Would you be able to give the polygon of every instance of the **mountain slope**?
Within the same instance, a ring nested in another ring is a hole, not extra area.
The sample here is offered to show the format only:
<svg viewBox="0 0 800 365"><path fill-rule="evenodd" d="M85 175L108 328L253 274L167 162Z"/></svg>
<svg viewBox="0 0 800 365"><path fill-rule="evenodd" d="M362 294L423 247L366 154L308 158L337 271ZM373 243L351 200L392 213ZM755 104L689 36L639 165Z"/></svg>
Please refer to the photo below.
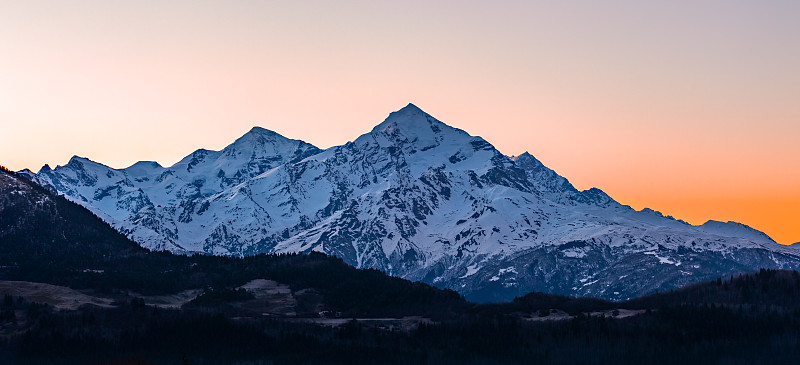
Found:
<svg viewBox="0 0 800 365"><path fill-rule="evenodd" d="M0 264L4 271L33 267L41 271L50 270L54 264L58 268L93 269L113 259L146 251L97 218L84 208L61 197L53 195L41 187L0 166Z"/></svg>
<svg viewBox="0 0 800 365"><path fill-rule="evenodd" d="M30 174L32 179L83 205L146 248L240 256L260 253L321 252L337 256L353 266L381 269L389 274L454 289L475 300L505 300L532 291L591 296L620 300L723 275L766 268L800 268L800 251L779 245L758 231L735 223L710 223L697 227L650 210L638 212L619 204L599 189L580 191L529 154L508 158L483 139L447 125L410 104L352 142L324 150L256 128L221 151L199 150L168 169L153 163L139 163L118 171L76 156L67 165Z"/></svg>

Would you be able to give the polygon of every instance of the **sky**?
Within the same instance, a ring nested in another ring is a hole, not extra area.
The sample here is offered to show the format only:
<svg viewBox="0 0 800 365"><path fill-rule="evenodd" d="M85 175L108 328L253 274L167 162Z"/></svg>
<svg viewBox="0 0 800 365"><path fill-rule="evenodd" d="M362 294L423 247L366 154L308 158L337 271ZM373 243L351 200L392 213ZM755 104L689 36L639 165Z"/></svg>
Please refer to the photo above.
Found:
<svg viewBox="0 0 800 365"><path fill-rule="evenodd" d="M782 244L800 242L800 20L800 2L792 0L756 1L412 1L109 1L0 1L0 164L14 170L63 165L75 154L120 169L140 160L154 160L167 167L198 148L221 149L256 125L324 148L345 143L368 131L392 112L411 102L443 122L483 137L508 156L528 151L581 189L599 187L620 202L638 209L649 207L697 225L710 219L739 221L765 232Z"/></svg>

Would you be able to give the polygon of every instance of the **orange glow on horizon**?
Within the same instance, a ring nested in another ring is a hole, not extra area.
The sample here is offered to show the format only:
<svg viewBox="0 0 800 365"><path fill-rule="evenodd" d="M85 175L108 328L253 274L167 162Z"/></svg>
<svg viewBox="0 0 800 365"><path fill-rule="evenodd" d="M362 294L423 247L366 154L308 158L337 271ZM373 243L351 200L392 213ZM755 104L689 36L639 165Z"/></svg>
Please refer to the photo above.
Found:
<svg viewBox="0 0 800 365"><path fill-rule="evenodd" d="M700 225L709 220L725 221L734 221L746 224L756 229L766 233L777 242L783 244L792 244L797 242L797 222L800 222L800 213L797 208L800 204L800 194L783 198L746 198L742 199L730 198L705 199L701 197L694 199L670 199L646 198L626 201L625 198L617 197L620 202L639 210L645 207L660 211L665 215L671 215L677 219L681 219L695 225Z"/></svg>

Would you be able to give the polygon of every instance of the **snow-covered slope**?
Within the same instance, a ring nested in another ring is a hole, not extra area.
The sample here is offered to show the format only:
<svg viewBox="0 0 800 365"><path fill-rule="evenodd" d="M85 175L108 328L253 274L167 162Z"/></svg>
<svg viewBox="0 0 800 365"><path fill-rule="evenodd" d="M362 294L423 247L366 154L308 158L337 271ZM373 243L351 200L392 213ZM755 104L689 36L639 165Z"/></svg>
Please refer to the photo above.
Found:
<svg viewBox="0 0 800 365"><path fill-rule="evenodd" d="M256 127L222 151L199 150L167 169L153 162L141 162L120 171L79 157L52 170L46 166L31 178L85 206L142 245L153 249L226 255L320 251L340 257L354 266L378 268L394 275L455 289L474 300L503 300L535 290L548 292L622 299L733 273L761 268L800 268L800 251L778 245L762 233L737 223L710 223L697 227L650 210L638 212L619 204L598 188L581 191L529 154L507 158L486 141L443 123L410 104L352 142L325 150Z"/></svg>
<svg viewBox="0 0 800 365"><path fill-rule="evenodd" d="M726 237L740 237L749 239L753 241L769 243L775 243L774 240L764 233L741 223L731 221L723 222L712 220L710 220L698 227L702 231L708 233Z"/></svg>

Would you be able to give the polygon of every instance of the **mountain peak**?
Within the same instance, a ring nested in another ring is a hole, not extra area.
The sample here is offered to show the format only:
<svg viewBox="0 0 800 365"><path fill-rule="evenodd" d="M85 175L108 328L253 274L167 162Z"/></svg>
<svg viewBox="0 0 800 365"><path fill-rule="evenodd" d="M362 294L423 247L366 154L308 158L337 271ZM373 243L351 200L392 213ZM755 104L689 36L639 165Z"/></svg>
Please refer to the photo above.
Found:
<svg viewBox="0 0 800 365"><path fill-rule="evenodd" d="M279 134L271 130L258 126L254 126L245 134L269 135L279 135Z"/></svg>
<svg viewBox="0 0 800 365"><path fill-rule="evenodd" d="M439 121L437 120L425 112L414 104L409 103L408 105L390 114L383 123L378 126L391 124L404 125L409 125L421 123L429 124L427 123L431 119L437 122Z"/></svg>
<svg viewBox="0 0 800 365"><path fill-rule="evenodd" d="M125 170L136 169L163 169L163 168L158 162L154 161L139 161L126 168L125 169Z"/></svg>
<svg viewBox="0 0 800 365"><path fill-rule="evenodd" d="M519 155L515 156L509 156L512 161L523 163L530 163L532 162L541 164L540 163L533 155L526 151L525 152Z"/></svg>
<svg viewBox="0 0 800 365"><path fill-rule="evenodd" d="M397 111L398 112L407 113L411 112L418 113L425 113L424 111L412 103L409 103L404 107Z"/></svg>
<svg viewBox="0 0 800 365"><path fill-rule="evenodd" d="M512 156L509 158L521 167L526 170L530 170L534 172L541 170L546 172L549 175L557 175L555 172L543 165L544 164L527 151L517 156Z"/></svg>
<svg viewBox="0 0 800 365"><path fill-rule="evenodd" d="M708 220L707 222L697 227L702 231L721 236L746 238L751 240L765 242L774 243L775 241L766 234L745 224L732 221L725 222L713 220Z"/></svg>
<svg viewBox="0 0 800 365"><path fill-rule="evenodd" d="M438 120L415 105L410 102L408 105L392 113L381 123L374 128L372 132L379 132L391 135L401 134L412 138L424 135L430 135L439 134L446 130L451 130L460 132L461 134L468 135L467 133L459 129L450 126Z"/></svg>
<svg viewBox="0 0 800 365"><path fill-rule="evenodd" d="M237 148L247 150L258 149L262 149L267 145L271 145L277 143L283 143L292 142L293 140L283 136L278 133L258 126L255 126L246 133L237 139L230 145L225 148L226 151L232 148Z"/></svg>
<svg viewBox="0 0 800 365"><path fill-rule="evenodd" d="M358 143L375 140L382 145L391 145L398 146L402 145L413 146L410 150L428 150L443 143L451 145L460 145L471 142L472 137L464 131L450 126L438 120L413 104L409 104L401 109L391 113L384 121L373 128L371 132L360 137L354 142Z"/></svg>
<svg viewBox="0 0 800 365"><path fill-rule="evenodd" d="M76 155L75 155L71 157L67 165L84 164L82 163L93 162L87 158Z"/></svg>

